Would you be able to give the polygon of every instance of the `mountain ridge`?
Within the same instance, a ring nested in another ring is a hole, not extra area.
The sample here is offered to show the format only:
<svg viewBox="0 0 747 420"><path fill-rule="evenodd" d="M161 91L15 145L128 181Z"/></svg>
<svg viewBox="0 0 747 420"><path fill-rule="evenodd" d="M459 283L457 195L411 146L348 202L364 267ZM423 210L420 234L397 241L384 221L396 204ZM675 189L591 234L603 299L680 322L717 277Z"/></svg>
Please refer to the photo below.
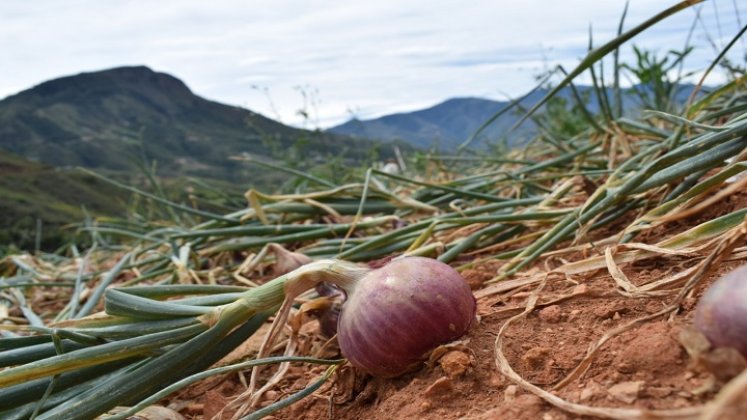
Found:
<svg viewBox="0 0 747 420"><path fill-rule="evenodd" d="M158 161L160 170L168 174L208 176L213 178L234 179L246 165L230 160L230 156L247 153L269 159L287 156L287 151L300 143L298 157L322 162L330 156L346 152L348 156L361 158L372 145L369 141L351 139L346 136L290 127L250 110L209 100L194 94L183 81L166 73L156 72L145 66L127 66L67 76L47 81L0 100L0 148L30 160L58 166L82 166L97 169L130 170L134 167L125 157L139 158L143 148L147 158Z"/></svg>
<svg viewBox="0 0 747 420"><path fill-rule="evenodd" d="M429 107L412 111L389 114L369 119L354 118L341 124L328 128L328 132L360 138L366 138L385 142L401 140L422 148L436 147L441 149L452 150L472 135L476 130L497 113L509 105L511 101L499 101L485 98L465 96L447 99ZM522 116L517 108L501 115L486 128L481 136L483 140L495 140L503 137ZM506 136L509 146L518 146L536 134L537 127L531 119ZM638 85L622 90L623 109L630 113L640 105L635 88L644 93L647 87ZM576 87L578 94L586 99L586 106L592 114L597 114L601 107L592 86L581 85ZM541 88L527 95L518 104L526 110L540 100L549 92L549 88ZM676 87L675 100L684 103L694 85L682 84ZM569 105L574 103L573 92L569 86L560 90L555 97ZM612 98L612 88L607 88L607 97Z"/></svg>

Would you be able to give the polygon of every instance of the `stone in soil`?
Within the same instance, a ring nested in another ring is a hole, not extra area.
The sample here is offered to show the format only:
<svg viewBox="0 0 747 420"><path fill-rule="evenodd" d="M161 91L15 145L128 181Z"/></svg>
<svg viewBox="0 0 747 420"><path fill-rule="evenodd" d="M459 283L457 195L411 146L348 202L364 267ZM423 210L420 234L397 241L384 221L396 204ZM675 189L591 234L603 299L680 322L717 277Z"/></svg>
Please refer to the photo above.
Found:
<svg viewBox="0 0 747 420"><path fill-rule="evenodd" d="M619 351L615 359L615 365L618 372L626 374L639 373L645 376L658 375L678 372L683 369L684 355L682 347L671 335L669 326L664 320L644 325L630 338L626 342Z"/></svg>
<svg viewBox="0 0 747 420"><path fill-rule="evenodd" d="M550 354L551 354L551 349L544 347L533 347L525 353L522 357L522 361L527 369L534 371L538 370L544 367L546 364Z"/></svg>
<svg viewBox="0 0 747 420"><path fill-rule="evenodd" d="M439 359L439 363L445 374L451 378L455 378L460 376L467 372L471 365L470 356L461 351L455 350L447 353Z"/></svg>
<svg viewBox="0 0 747 420"><path fill-rule="evenodd" d="M433 399L434 398L441 397L447 395L453 390L453 384L450 378L444 376L438 379L431 384L424 392L425 397Z"/></svg>
<svg viewBox="0 0 747 420"><path fill-rule="evenodd" d="M644 381L628 381L613 385L608 390L609 395L614 399L627 404L631 404L636 401L644 385Z"/></svg>
<svg viewBox="0 0 747 420"><path fill-rule="evenodd" d="M563 320L563 313L559 305L551 305L539 311L539 318L544 321L550 323L557 323Z"/></svg>

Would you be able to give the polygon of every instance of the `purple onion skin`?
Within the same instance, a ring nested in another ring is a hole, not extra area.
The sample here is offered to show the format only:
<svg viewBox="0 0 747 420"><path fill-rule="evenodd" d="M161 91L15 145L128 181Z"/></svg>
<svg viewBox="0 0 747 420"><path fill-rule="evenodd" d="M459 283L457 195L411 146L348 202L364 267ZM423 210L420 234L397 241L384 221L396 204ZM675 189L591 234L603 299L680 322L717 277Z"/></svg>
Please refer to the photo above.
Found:
<svg viewBox="0 0 747 420"><path fill-rule="evenodd" d="M728 273L713 283L700 300L696 309L694 319L694 324L699 331L705 335L714 347L732 347L736 349L747 358L747 265L743 265L737 269Z"/></svg>
<svg viewBox="0 0 747 420"><path fill-rule="evenodd" d="M468 285L458 272L449 266L436 260L420 257L405 257L391 262L371 272L360 280L348 297L340 314L338 326L338 340L342 354L357 368L378 377L395 377L414 369L431 349L461 337L468 329L476 316L476 302Z"/></svg>

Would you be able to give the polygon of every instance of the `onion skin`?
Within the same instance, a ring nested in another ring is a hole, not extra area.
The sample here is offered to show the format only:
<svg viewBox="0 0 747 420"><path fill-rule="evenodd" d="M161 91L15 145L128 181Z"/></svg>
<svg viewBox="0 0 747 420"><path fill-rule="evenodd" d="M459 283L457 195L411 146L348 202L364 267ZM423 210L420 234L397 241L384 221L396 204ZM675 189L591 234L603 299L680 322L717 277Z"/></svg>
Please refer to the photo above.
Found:
<svg viewBox="0 0 747 420"><path fill-rule="evenodd" d="M417 367L427 352L438 346L461 337L468 329L475 318L476 302L468 285L458 272L449 266L436 260L420 257L406 257L392 262L367 274L348 293L348 298L341 311L338 326L338 340L342 354L357 368L378 377L396 377Z"/></svg>
<svg viewBox="0 0 747 420"><path fill-rule="evenodd" d="M736 349L747 358L747 265L743 265L737 269L728 273L713 283L700 300L696 309L694 319L694 324L697 329L706 336L714 347L732 347Z"/></svg>

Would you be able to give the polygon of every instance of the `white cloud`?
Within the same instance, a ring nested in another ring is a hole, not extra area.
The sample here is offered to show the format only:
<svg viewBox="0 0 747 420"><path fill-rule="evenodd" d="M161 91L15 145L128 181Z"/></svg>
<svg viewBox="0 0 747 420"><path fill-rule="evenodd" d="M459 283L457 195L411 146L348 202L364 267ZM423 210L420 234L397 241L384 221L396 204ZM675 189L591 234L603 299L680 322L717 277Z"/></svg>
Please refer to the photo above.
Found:
<svg viewBox="0 0 747 420"><path fill-rule="evenodd" d="M180 77L197 93L214 100L244 106L288 123L303 124L296 111L305 104L296 86L306 86L315 92L314 119L325 126L341 122L354 114L365 118L431 105L452 96L485 96L503 99L502 92L517 96L534 86L534 75L546 64L561 63L570 69L585 52L591 23L597 46L615 36L623 2L606 0L506 0L498 2L442 0L378 0L374 2L234 0L149 2L142 0L111 2L88 0L66 1L39 0L32 2L1 2L0 48L4 54L4 64L0 69L0 96L58 76L128 64L144 64ZM703 25L698 27L692 39L699 47L693 54L692 65L702 69L717 53L708 46L708 36L722 46L738 29L733 0L716 0L700 5ZM661 52L681 47L695 14L693 8L679 13L641 35L635 42ZM632 0L625 27L629 28L673 4L670 0ZM737 59L743 56L745 45L741 43L732 56ZM715 11L719 13L721 32L715 24ZM628 48L622 58L631 59Z"/></svg>

